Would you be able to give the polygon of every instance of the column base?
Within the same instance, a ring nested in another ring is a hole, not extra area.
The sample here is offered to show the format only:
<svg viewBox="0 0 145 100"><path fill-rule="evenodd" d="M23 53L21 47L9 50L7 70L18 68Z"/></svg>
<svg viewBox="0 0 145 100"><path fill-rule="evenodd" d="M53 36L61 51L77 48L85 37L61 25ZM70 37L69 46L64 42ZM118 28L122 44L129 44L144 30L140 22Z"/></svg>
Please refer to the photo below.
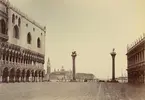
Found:
<svg viewBox="0 0 145 100"><path fill-rule="evenodd" d="M70 80L70 82L78 82L75 80Z"/></svg>
<svg viewBox="0 0 145 100"><path fill-rule="evenodd" d="M109 82L118 83L118 81L116 80L112 80Z"/></svg>

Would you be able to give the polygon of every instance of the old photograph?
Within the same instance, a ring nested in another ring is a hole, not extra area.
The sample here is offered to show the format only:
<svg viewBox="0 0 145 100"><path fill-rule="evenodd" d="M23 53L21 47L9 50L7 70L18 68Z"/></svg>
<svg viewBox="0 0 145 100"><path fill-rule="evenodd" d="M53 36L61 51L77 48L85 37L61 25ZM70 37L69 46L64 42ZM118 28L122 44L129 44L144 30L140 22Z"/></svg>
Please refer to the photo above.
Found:
<svg viewBox="0 0 145 100"><path fill-rule="evenodd" d="M0 0L0 100L145 100L145 0Z"/></svg>

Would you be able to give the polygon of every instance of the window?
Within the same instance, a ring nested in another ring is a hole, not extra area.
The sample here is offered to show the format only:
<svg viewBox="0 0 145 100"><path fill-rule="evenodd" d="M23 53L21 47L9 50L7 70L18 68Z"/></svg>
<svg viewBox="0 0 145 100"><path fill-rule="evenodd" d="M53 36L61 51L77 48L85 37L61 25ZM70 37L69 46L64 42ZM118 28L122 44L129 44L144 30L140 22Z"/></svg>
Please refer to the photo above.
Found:
<svg viewBox="0 0 145 100"><path fill-rule="evenodd" d="M13 29L14 38L17 38L18 40L19 36L19 29L17 25L15 25Z"/></svg>
<svg viewBox="0 0 145 100"><path fill-rule="evenodd" d="M31 37L31 33L29 32L27 35L27 43L30 44L31 44L31 39L32 41Z"/></svg>
<svg viewBox="0 0 145 100"><path fill-rule="evenodd" d="M26 24L26 27L28 27L28 24Z"/></svg>
<svg viewBox="0 0 145 100"><path fill-rule="evenodd" d="M21 24L21 19L19 17L18 22L18 26L22 25Z"/></svg>
<svg viewBox="0 0 145 100"><path fill-rule="evenodd" d="M35 31L35 28L33 28L33 31Z"/></svg>
<svg viewBox="0 0 145 100"><path fill-rule="evenodd" d="M2 20L4 19L0 20L0 32L3 34L7 33L6 32L6 24L4 20Z"/></svg>
<svg viewBox="0 0 145 100"><path fill-rule="evenodd" d="M13 13L12 18L12 23L15 24L15 15Z"/></svg>
<svg viewBox="0 0 145 100"><path fill-rule="evenodd" d="M37 40L37 47L40 48L41 46L41 42L39 37Z"/></svg>

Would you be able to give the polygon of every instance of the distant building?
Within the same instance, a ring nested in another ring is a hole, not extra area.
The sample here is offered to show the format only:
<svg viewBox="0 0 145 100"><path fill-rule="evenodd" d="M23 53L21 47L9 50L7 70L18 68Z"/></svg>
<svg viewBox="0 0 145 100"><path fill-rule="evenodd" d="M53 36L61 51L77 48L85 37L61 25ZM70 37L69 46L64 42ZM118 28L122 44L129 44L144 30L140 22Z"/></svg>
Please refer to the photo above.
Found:
<svg viewBox="0 0 145 100"><path fill-rule="evenodd" d="M91 80L95 79L95 76L93 74L87 73L76 73L76 79L79 80L83 80L88 79L86 80Z"/></svg>
<svg viewBox="0 0 145 100"><path fill-rule="evenodd" d="M134 43L130 46L127 47L127 64L128 78L128 82L131 83L145 83L145 35L144 33L143 37L142 37L139 39Z"/></svg>
<svg viewBox="0 0 145 100"><path fill-rule="evenodd" d="M66 70L62 67L59 71L59 68L56 72L55 68L53 73L52 71L50 74L50 80L64 81L68 81L72 79L72 71L71 70L69 71L64 71Z"/></svg>
<svg viewBox="0 0 145 100"><path fill-rule="evenodd" d="M119 77L115 79L117 80L117 81L121 83L127 83L128 81L128 77Z"/></svg>
<svg viewBox="0 0 145 100"><path fill-rule="evenodd" d="M73 74L71 70L67 71L63 68L63 65L62 67L59 71L59 68L56 72L55 68L53 73L52 71L50 75L50 80L64 81L68 81L72 80L72 78ZM85 79L90 80L96 79L94 78L96 77L92 74L88 73L76 73L76 80L80 81L84 81Z"/></svg>

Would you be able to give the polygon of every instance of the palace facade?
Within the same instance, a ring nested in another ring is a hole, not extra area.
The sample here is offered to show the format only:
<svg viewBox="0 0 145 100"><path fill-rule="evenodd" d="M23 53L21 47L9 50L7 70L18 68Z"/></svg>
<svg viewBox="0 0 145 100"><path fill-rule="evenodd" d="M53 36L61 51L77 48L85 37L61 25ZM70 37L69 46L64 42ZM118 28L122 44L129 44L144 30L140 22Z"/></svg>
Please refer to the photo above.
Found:
<svg viewBox="0 0 145 100"><path fill-rule="evenodd" d="M127 47L127 61L128 69L127 67L128 75L128 82L131 83L145 83L145 34L142 36L137 40L132 45Z"/></svg>
<svg viewBox="0 0 145 100"><path fill-rule="evenodd" d="M46 27L43 27L30 18L25 14L15 7L7 0L0 0L0 81L3 82L32 82L43 81L43 78L45 73L44 69L45 47L45 41Z"/></svg>

